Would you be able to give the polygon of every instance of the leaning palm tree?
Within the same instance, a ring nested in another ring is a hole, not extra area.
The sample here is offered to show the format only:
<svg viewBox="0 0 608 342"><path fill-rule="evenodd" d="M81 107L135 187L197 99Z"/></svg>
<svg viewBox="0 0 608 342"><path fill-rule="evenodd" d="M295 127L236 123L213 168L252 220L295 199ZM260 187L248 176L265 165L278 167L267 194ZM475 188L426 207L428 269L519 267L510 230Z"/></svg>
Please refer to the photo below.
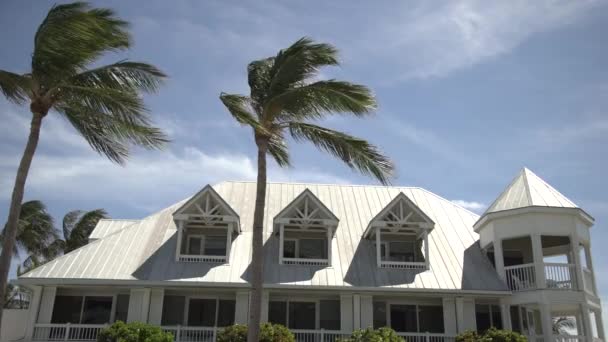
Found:
<svg viewBox="0 0 608 342"><path fill-rule="evenodd" d="M55 228L52 216L47 210L46 206L41 201L33 200L23 203L20 209L14 246L13 249L13 255L19 257L21 253L25 252L30 255L42 256L47 250L47 246L57 239L58 235ZM0 237L0 241L4 242L7 230L5 226Z"/></svg>
<svg viewBox="0 0 608 342"><path fill-rule="evenodd" d="M101 219L108 218L107 212L103 209L96 209L89 211L75 210L67 213L63 219L63 240L57 240L55 243L63 246L62 251L64 253L68 253L78 248L87 244L89 236L97 224Z"/></svg>
<svg viewBox="0 0 608 342"><path fill-rule="evenodd" d="M252 62L248 67L248 81L250 88L250 96L234 95L222 93L220 99L237 122L251 128L257 148L257 161L258 169L256 199L254 212L251 273L252 293L248 337L249 342L258 341L263 281L263 227L267 176L266 155L269 154L282 168L290 165L289 154L285 139L288 134L296 141L309 141L317 147L335 156L352 168L373 176L385 185L393 172L393 166L389 159L382 155L377 148L362 139L312 123L335 113L349 114L359 117L372 113L376 107L375 98L367 87L342 81L331 80L315 81L315 77L322 66L338 65L337 51L333 46L326 44L318 44L307 38L302 38L289 47L279 52L276 56Z"/></svg>
<svg viewBox="0 0 608 342"><path fill-rule="evenodd" d="M128 23L117 18L111 9L91 8L87 3L77 2L52 7L35 33L33 52L31 56L31 71L21 74L0 70L0 90L8 100L20 104L28 103L31 114L30 132L18 169L14 185L0 260L0 300L4 301L4 294L18 226L19 215L26 180L38 143L42 121L51 111L61 115L80 133L93 149L117 163L123 163L128 156L131 144L148 148L161 148L168 140L161 130L152 126L148 113L141 96L142 92L152 92L156 90L165 76L159 69L146 63L123 61L93 68L88 67L106 53L129 49L131 40L128 30Z"/></svg>

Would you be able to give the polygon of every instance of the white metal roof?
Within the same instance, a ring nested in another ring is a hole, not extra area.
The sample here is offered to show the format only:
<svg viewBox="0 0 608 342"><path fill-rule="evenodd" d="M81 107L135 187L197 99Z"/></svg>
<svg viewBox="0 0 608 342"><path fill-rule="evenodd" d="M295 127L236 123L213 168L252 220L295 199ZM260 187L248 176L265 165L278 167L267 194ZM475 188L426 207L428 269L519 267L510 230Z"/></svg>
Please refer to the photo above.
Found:
<svg viewBox="0 0 608 342"><path fill-rule="evenodd" d="M334 288L338 287L496 291L504 291L506 287L478 246L478 236L472 229L479 216L422 188L281 183L268 183L265 219L265 283L269 286L288 286L292 285ZM176 240L176 228L172 215L186 200L173 205L35 269L19 278L24 282L35 279L82 280L137 280L170 284L216 284L241 286L247 285L248 267L251 257L251 236L256 186L254 182L222 182L213 188L239 214L242 233L233 242L229 264L183 263L175 262ZM363 239L363 233L369 222L401 191L436 223L429 235L430 255L430 270L422 271L377 268L372 241ZM340 220L332 244L331 267L278 265L278 238L273 232L273 218L306 189L309 189Z"/></svg>
<svg viewBox="0 0 608 342"><path fill-rule="evenodd" d="M101 219L98 223L95 228L91 233L89 237L89 241L90 241L102 238L121 230L126 227L138 221L137 220L115 219Z"/></svg>
<svg viewBox="0 0 608 342"><path fill-rule="evenodd" d="M535 206L570 208L578 208L578 206L527 168L523 168L510 184L486 211L484 214L506 210Z"/></svg>

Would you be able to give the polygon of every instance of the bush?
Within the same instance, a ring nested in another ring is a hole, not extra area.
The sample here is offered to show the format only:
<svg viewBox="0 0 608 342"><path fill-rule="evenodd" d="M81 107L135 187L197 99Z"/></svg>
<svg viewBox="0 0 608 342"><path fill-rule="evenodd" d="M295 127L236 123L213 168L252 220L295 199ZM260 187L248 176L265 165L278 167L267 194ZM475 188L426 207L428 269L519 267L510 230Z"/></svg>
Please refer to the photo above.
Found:
<svg viewBox="0 0 608 342"><path fill-rule="evenodd" d="M479 335L477 332L471 331L467 331L461 334L456 337L456 342L525 342L528 340L519 333L507 330L500 330L493 327L486 331L483 335Z"/></svg>
<svg viewBox="0 0 608 342"><path fill-rule="evenodd" d="M101 330L97 337L97 342L174 342L173 335L165 332L158 327L139 322L125 323L121 321L118 321L110 326Z"/></svg>
<svg viewBox="0 0 608 342"><path fill-rule="evenodd" d="M295 337L287 328L281 325L277 324L263 323L260 328L260 333L259 342L295 342ZM219 331L217 337L217 342L247 342L247 325L234 325L225 328Z"/></svg>
<svg viewBox="0 0 608 342"><path fill-rule="evenodd" d="M352 333L351 337L338 340L341 342L403 342L405 341L402 337L398 336L394 330L387 327L383 327L376 330L370 328L363 330L357 330Z"/></svg>

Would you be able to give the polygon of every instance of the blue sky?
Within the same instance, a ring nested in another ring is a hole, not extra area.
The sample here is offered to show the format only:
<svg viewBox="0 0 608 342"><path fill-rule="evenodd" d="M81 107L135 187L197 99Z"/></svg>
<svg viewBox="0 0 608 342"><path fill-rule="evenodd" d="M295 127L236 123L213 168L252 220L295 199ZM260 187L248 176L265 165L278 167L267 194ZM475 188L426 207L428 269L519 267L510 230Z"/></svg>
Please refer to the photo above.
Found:
<svg viewBox="0 0 608 342"><path fill-rule="evenodd" d="M127 58L155 63L171 76L159 93L147 99L156 123L167 131L174 141L165 152L135 151L127 167L115 166L93 152L58 115L51 115L44 123L41 140L26 189L26 198L45 201L58 221L68 210L104 207L115 218L140 218L192 194L206 184L226 180L255 179L251 131L235 125L217 98L221 91L247 93L246 65L249 61L272 55L304 35L336 45L341 52L342 67L324 70L320 77L334 77L367 84L376 92L380 105L377 115L364 121L339 117L327 119L326 125L370 139L392 157L399 171L394 184L423 187L481 213L525 165L597 218L592 230L594 263L605 304L608 300L608 251L601 247L608 241L607 154L608 138L608 50L605 35L608 29L608 3L599 1L457 1L383 1L360 4L351 1L263 2L188 1L104 2L99 5L111 7L132 24L135 47L128 52L104 57L104 62ZM36 27L54 2L4 1L0 5L0 69L27 72ZM373 183L332 159L317 152L311 146L291 144L294 168L283 171L271 165L270 180L334 183ZM0 100L0 219L4 220L16 167L27 133L29 112Z"/></svg>

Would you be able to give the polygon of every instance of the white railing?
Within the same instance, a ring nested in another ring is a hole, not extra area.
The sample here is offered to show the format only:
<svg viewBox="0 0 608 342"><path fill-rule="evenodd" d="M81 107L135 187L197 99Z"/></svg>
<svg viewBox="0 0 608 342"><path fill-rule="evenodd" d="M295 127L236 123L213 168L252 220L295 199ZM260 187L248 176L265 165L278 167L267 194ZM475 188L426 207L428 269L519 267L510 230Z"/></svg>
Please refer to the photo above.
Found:
<svg viewBox="0 0 608 342"><path fill-rule="evenodd" d="M571 290L576 289L576 273L575 264L555 263L544 263L544 271L546 279L547 288L554 289L562 289Z"/></svg>
<svg viewBox="0 0 608 342"><path fill-rule="evenodd" d="M335 342L341 338L350 337L351 333L339 331L327 330L291 330L294 335L296 342Z"/></svg>
<svg viewBox="0 0 608 342"><path fill-rule="evenodd" d="M96 341L99 331L108 325L82 324L72 324L68 323L66 324L36 324L34 327L32 341Z"/></svg>
<svg viewBox="0 0 608 342"><path fill-rule="evenodd" d="M383 268L404 269L409 269L422 270L426 269L427 266L425 262L411 262L389 261L381 261L380 263L380 267Z"/></svg>
<svg viewBox="0 0 608 342"><path fill-rule="evenodd" d="M592 271L584 267L582 268L583 272L584 290L587 292L591 294L595 294L594 282L593 275Z"/></svg>
<svg viewBox="0 0 608 342"><path fill-rule="evenodd" d="M581 335L554 335L554 341L557 342L582 342L586 341L586 337Z"/></svg>
<svg viewBox="0 0 608 342"><path fill-rule="evenodd" d="M525 264L505 267L505 271L507 284L509 288L513 291L519 291L532 289L536 289L535 272L535 267L534 263Z"/></svg>
<svg viewBox="0 0 608 342"><path fill-rule="evenodd" d="M294 265L315 266L328 266L329 264L329 260L327 259L319 259L297 258L282 258L282 260L283 264L290 265Z"/></svg>
<svg viewBox="0 0 608 342"><path fill-rule="evenodd" d="M200 327L164 326L160 328L167 332L172 333L176 342L215 342L217 334L218 328L216 327Z"/></svg>
<svg viewBox="0 0 608 342"><path fill-rule="evenodd" d="M454 342L456 338L456 335L452 335L433 333L410 333L398 332L397 335L404 337L407 342Z"/></svg>
<svg viewBox="0 0 608 342"><path fill-rule="evenodd" d="M227 259L226 256L222 256L200 255L189 255L180 254L178 257L179 262L204 262L221 263L226 262Z"/></svg>

